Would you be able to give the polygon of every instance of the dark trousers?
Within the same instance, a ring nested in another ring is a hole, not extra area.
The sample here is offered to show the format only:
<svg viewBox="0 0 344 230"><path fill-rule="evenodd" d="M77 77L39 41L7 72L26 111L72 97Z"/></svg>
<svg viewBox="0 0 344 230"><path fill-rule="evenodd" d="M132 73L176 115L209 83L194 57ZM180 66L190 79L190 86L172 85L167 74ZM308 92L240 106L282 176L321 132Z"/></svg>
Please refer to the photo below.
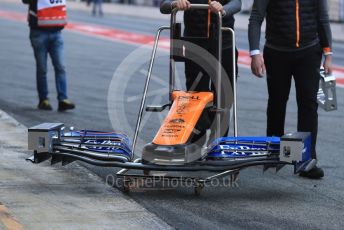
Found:
<svg viewBox="0 0 344 230"><path fill-rule="evenodd" d="M186 59L185 64L186 89L189 91L213 91L214 87L212 83L211 84L211 79L210 77L204 69L205 67L204 68L198 65L191 60L187 60ZM232 74L232 64L233 60L232 55L232 48L222 49L222 65L225 71L226 72L230 82L232 84L233 75ZM238 58L238 52L236 49L236 58ZM238 73L238 67L236 62L236 69Z"/></svg>
<svg viewBox="0 0 344 230"><path fill-rule="evenodd" d="M198 65L191 60L186 60L185 65L186 87L187 91L202 91L200 92L209 91L215 91L215 88L210 76L204 69L207 66L203 67ZM232 87L233 76L232 72L233 72L232 64L233 60L232 53L232 48L222 49L222 65L230 82ZM203 136L207 129L214 127L215 113L210 110L200 118L200 121L196 127L199 132L199 136ZM224 131L220 132L225 136L228 136L229 125L227 121L222 124L228 124L227 127L222 127ZM221 89L227 91L227 92L222 92L222 95L228 95L228 92L232 92L232 89ZM228 114L223 115L223 119L229 119ZM203 48L208 49L207 45L201 44ZM238 56L238 52L236 49L236 61ZM238 73L238 67L236 62L236 69ZM214 134L214 129L212 128L212 134ZM225 106L229 107L232 105L227 105Z"/></svg>
<svg viewBox="0 0 344 230"><path fill-rule="evenodd" d="M319 71L322 55L322 51L320 45L316 45L301 51L291 52L284 52L265 47L264 52L264 56L267 73L267 83L269 96L267 110L267 136L280 136L284 135L284 129L287 103L291 86L292 77L294 78L296 90L296 95L298 110L297 130L301 132L311 132L312 136L312 158L316 159L316 144L318 124L318 115L317 111L318 107L317 100L317 92L318 92L320 76Z"/></svg>

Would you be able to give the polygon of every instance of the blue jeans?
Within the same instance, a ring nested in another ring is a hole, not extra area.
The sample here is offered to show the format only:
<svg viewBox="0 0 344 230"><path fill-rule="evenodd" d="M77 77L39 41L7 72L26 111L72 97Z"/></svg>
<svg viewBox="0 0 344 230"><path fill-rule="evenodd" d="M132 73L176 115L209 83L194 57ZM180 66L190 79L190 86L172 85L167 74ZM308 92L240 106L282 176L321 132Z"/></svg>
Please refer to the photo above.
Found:
<svg viewBox="0 0 344 230"><path fill-rule="evenodd" d="M65 68L63 61L63 39L60 31L49 31L34 29L30 29L30 38L34 53L36 62L36 80L39 99L40 101L43 100L48 99L47 69L47 64L48 54L50 55L55 72L56 89L58 94L57 99L61 101L67 98L66 73Z"/></svg>

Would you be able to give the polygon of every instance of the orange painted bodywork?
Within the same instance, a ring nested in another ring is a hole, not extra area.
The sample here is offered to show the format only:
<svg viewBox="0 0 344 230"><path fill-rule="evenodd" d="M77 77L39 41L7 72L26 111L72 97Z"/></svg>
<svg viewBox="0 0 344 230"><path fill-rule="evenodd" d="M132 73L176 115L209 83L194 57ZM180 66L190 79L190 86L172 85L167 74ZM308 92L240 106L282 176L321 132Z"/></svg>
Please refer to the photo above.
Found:
<svg viewBox="0 0 344 230"><path fill-rule="evenodd" d="M299 42L300 44L300 24L299 9L299 0L296 0L296 47L299 47L300 46Z"/></svg>
<svg viewBox="0 0 344 230"><path fill-rule="evenodd" d="M153 141L154 144L161 145L174 145L185 144L189 139L191 135L193 130L206 106L213 101L213 92L192 92L174 91L172 94L173 103L169 112L167 116L163 122L158 132Z"/></svg>

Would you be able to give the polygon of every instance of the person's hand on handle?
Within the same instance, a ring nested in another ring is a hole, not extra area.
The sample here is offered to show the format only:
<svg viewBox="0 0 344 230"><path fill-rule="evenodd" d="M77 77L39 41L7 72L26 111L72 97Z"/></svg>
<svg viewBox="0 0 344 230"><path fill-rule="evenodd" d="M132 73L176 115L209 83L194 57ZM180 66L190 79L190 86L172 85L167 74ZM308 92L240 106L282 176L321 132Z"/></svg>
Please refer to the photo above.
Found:
<svg viewBox="0 0 344 230"><path fill-rule="evenodd" d="M172 3L172 7L174 8L178 8L176 9L184 11L189 9L190 8L190 4L192 4L187 0L177 0L173 2Z"/></svg>
<svg viewBox="0 0 344 230"><path fill-rule="evenodd" d="M265 68L264 59L262 55L260 54L258 54L251 57L251 70L254 75L261 78L265 73Z"/></svg>
<svg viewBox="0 0 344 230"><path fill-rule="evenodd" d="M323 65L325 72L325 74L331 74L332 72L332 55L326 55L325 58Z"/></svg>
<svg viewBox="0 0 344 230"><path fill-rule="evenodd" d="M216 1L212 1L209 6L210 6L210 10L214 13L222 12L220 13L223 15L225 13L223 7L224 6L220 3Z"/></svg>

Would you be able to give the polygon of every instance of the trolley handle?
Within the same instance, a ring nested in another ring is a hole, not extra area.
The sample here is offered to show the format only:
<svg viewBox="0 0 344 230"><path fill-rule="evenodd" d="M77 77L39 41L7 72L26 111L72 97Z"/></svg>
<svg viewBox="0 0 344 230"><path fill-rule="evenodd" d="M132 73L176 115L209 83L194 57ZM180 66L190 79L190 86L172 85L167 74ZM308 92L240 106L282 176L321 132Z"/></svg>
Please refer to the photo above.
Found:
<svg viewBox="0 0 344 230"><path fill-rule="evenodd" d="M218 18L217 23L218 21L218 44L217 48L218 58L217 72L216 83L216 89L217 89L215 105L216 105L216 109L221 110L221 97L222 91L221 93L222 73L221 75L222 67L222 29L227 30L222 27L223 23L222 17L222 13L218 12L217 16ZM175 86L175 62L173 58L174 42L174 38L173 38L176 21L176 16L178 11L182 11L177 8L173 8L171 15L171 22L170 27L171 33L170 40L171 38L170 47L170 79L169 84L170 102L172 102L172 94L174 90ZM209 4L190 4L189 10L207 10L210 8ZM220 113L217 113L216 120L216 137L218 138L220 137L221 123L221 117ZM235 46L233 46L233 53L235 53ZM233 56L233 64L235 61L235 56ZM234 40L234 31L231 31L233 36ZM236 102L234 106L236 109ZM236 135L236 130L234 132ZM234 79L235 82L235 76ZM233 86L236 87L236 85Z"/></svg>
<svg viewBox="0 0 344 230"><path fill-rule="evenodd" d="M190 6L188 10L199 9L208 9L210 8L208 4L190 4ZM173 11L174 10L181 11L175 7L174 7Z"/></svg>
<svg viewBox="0 0 344 230"><path fill-rule="evenodd" d="M170 83L169 81L170 102L172 102L172 93L175 87L175 63L172 56L174 48L174 38L173 36L175 33L176 16L179 10L178 8L174 7L172 10L171 14L170 27L170 40L171 38L170 45L170 55L171 53L170 62ZM217 78L221 83L221 71L222 65L221 67L222 57L222 27L223 23L222 18L222 13L218 11L218 38L219 36L218 43L218 58L220 65L219 63L218 69ZM207 10L210 8L209 4L190 4L190 6L188 10Z"/></svg>
<svg viewBox="0 0 344 230"><path fill-rule="evenodd" d="M211 7L210 6L209 4L190 4L190 7L185 11L192 10L207 10ZM175 17L178 11L183 11L185 10L181 10L175 7L172 10L172 19L174 15L174 17ZM222 13L220 12L218 12L219 20L220 21L222 22Z"/></svg>

